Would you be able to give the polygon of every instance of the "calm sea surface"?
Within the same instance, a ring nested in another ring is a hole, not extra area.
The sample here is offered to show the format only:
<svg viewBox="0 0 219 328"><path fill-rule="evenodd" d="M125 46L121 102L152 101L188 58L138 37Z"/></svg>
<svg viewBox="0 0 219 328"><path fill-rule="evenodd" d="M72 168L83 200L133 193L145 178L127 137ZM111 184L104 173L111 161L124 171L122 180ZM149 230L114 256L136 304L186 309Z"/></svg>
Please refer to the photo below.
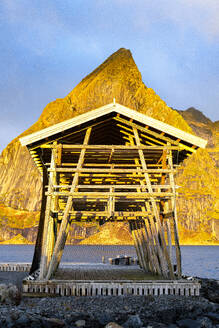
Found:
<svg viewBox="0 0 219 328"><path fill-rule="evenodd" d="M219 279L219 246L181 246L182 256L183 274L209 278ZM119 255L125 255L136 256L134 247L130 246L102 246L104 245L96 246L77 245L75 246L66 246L63 256L62 262L91 263L100 263L103 255L106 259L112 257ZM0 245L0 263L18 262L24 263L31 262L34 250L34 245Z"/></svg>

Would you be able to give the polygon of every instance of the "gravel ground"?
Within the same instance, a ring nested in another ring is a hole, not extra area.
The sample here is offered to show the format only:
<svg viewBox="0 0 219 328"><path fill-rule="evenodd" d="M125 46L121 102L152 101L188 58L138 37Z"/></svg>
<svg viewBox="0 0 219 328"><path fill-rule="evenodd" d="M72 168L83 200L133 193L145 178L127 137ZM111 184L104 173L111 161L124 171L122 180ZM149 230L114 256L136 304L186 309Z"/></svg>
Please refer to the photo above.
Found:
<svg viewBox="0 0 219 328"><path fill-rule="evenodd" d="M219 328L219 285L217 281L213 280L202 279L202 297L162 296L122 296L88 297L57 297L37 298L23 297L19 305L0 303L0 328L7 328L28 327L32 328L51 327L91 327L102 328L100 327L115 328L121 327L128 328L135 328L142 327L153 328L166 327L175 328L179 327L186 328L210 328L214 327ZM0 272L0 283L6 283L10 282L21 286L22 279L26 276L26 273L14 272Z"/></svg>

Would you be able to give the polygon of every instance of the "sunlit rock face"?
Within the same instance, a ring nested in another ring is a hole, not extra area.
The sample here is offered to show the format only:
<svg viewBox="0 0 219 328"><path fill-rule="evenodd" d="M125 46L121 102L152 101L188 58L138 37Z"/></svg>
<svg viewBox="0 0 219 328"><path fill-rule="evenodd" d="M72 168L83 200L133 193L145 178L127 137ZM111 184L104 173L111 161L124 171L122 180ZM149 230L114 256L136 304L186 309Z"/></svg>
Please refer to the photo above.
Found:
<svg viewBox="0 0 219 328"><path fill-rule="evenodd" d="M203 174L210 172L214 175L215 184L218 180L216 166L217 151L216 144L218 126L210 121L201 122L195 117L194 113L178 112L168 107L164 101L150 88L143 83L141 75L134 61L130 51L122 48L113 54L102 64L86 77L64 98L53 101L47 105L36 123L20 135L23 136L34 132L112 102L115 97L116 102L174 126L188 132L193 133L192 127L197 134L196 128L200 131L204 131L202 137L209 136L210 152L202 151L214 160L208 161L208 167L203 167ZM41 189L41 177L33 163L26 148L21 146L19 142L19 136L10 143L3 151L0 160L0 193L3 204L20 210L24 209L30 211L39 211L40 207ZM189 227L189 231L199 231L200 223L204 212L198 210L200 206L209 207L213 212L215 218L215 206L214 202L215 196L211 196L210 206L208 197L199 196L193 187L190 192L196 195L195 206L188 197L188 193L183 188L178 202L179 210L179 220L182 220L183 227ZM207 225L210 239L212 235L212 230L217 224L213 226L211 222L211 213ZM189 159L195 166L199 166L200 155L194 156ZM213 195L214 185L209 186L207 180L202 183L207 185ZM191 224L188 222L196 220L196 224ZM186 173L189 180L189 167ZM177 179L183 174L181 170ZM0 219L3 216L0 210ZM184 166L186 168L188 164L186 162Z"/></svg>

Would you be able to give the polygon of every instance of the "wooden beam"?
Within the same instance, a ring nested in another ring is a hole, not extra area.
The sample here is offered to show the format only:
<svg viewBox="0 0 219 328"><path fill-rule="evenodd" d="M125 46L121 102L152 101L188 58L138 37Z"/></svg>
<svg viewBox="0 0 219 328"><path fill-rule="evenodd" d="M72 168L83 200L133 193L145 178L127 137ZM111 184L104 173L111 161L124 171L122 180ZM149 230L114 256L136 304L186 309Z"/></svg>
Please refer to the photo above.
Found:
<svg viewBox="0 0 219 328"><path fill-rule="evenodd" d="M114 120L118 121L130 126L130 127L135 128L142 132L144 132L162 140L166 141L164 142L169 142L175 145L178 145L178 142L173 139L170 138L155 132L147 128L147 129L141 126L126 120L116 116L115 118L114 116Z"/></svg>
<svg viewBox="0 0 219 328"><path fill-rule="evenodd" d="M111 149L118 150L136 150L140 149L145 150L163 150L163 146L149 146L143 145L137 146L139 145L134 146L120 145L94 145L74 144L76 145L68 144L62 144L63 150L69 149L70 150L86 149L89 150L113 150ZM167 149L178 150L180 150L179 146L168 146ZM41 146L41 148L53 148L53 145L43 145L45 146Z"/></svg>
<svg viewBox="0 0 219 328"><path fill-rule="evenodd" d="M99 173L97 174L106 173L121 173L119 174L125 173L123 174L132 173L168 173L172 172L174 173L177 172L173 169L169 170L171 169L139 169L141 170L133 169L121 169L111 168L107 169L101 168L95 169L97 168L83 168L79 169L75 168L58 168L54 169L50 168L52 169L48 169L48 172L52 172L54 171L58 172L81 173Z"/></svg>
<svg viewBox="0 0 219 328"><path fill-rule="evenodd" d="M89 184L86 184L82 185L78 185L77 188L80 189L109 189L113 187L115 189L147 189L147 187L144 183L144 185L124 184L110 184L106 185L100 184L95 184L91 185ZM172 187L169 185L152 185L152 188L155 189L169 189ZM64 188L65 189L69 189L72 187L69 185L53 185L53 188L56 189Z"/></svg>
<svg viewBox="0 0 219 328"><path fill-rule="evenodd" d="M70 192L72 191L66 192L47 192L46 195L49 196L57 196L55 195L64 196L68 196L83 197L108 198L112 196L117 197L121 196L119 197L133 198L133 197L145 199L153 197L169 197L173 196L173 193L167 192L153 192L153 190L150 190L150 192L140 192L142 193L136 192L96 192L98 191L90 192Z"/></svg>

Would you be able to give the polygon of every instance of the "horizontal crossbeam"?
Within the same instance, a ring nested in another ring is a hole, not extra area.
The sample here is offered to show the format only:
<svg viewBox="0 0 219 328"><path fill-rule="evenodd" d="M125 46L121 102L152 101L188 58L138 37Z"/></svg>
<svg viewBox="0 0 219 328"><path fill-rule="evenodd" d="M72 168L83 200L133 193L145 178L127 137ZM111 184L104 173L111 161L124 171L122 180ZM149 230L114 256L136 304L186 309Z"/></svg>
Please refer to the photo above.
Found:
<svg viewBox="0 0 219 328"><path fill-rule="evenodd" d="M56 196L58 195L63 196L67 196L86 197L90 197L107 198L112 196L113 197L125 197L129 198L133 197L145 199L145 198L162 197L170 197L174 196L174 193L166 192L155 192L151 193L147 192L140 192L142 193L136 192L88 192L51 192L53 193L46 192L45 194L48 196L52 196L52 195Z"/></svg>
<svg viewBox="0 0 219 328"><path fill-rule="evenodd" d="M147 146L143 145L139 146L132 145L134 146L126 145L83 145L79 144L73 145L62 144L62 148L63 150L68 149L75 150L79 149L96 150L113 150L111 149L118 150L161 150L165 149L170 150L168 149L175 150L180 150L180 147L176 146ZM50 144L52 145L42 145L41 148L54 148L54 145Z"/></svg>
<svg viewBox="0 0 219 328"><path fill-rule="evenodd" d="M124 169L115 169L113 168L109 169L97 168L99 169L93 168L83 168L79 169L75 168L57 168L55 169L48 169L49 172L76 172L81 173L79 172L90 173L114 173L125 173L123 174L130 173L171 173L169 172L175 173L176 171L177 170L163 169Z"/></svg>

